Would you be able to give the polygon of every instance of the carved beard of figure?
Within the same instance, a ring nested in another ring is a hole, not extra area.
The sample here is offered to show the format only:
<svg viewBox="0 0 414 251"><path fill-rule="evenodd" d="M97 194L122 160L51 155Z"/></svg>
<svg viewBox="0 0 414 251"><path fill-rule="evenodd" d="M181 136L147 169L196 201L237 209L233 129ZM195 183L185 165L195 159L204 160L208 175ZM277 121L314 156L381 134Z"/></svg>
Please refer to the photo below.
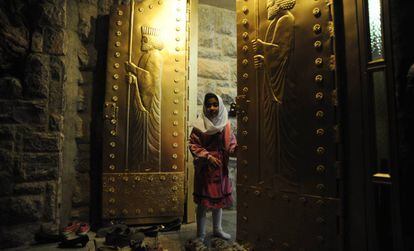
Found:
<svg viewBox="0 0 414 251"><path fill-rule="evenodd" d="M296 2L296 0L268 0L267 3L268 16L268 20L271 20L275 18L278 13L282 10L289 10L293 8Z"/></svg>

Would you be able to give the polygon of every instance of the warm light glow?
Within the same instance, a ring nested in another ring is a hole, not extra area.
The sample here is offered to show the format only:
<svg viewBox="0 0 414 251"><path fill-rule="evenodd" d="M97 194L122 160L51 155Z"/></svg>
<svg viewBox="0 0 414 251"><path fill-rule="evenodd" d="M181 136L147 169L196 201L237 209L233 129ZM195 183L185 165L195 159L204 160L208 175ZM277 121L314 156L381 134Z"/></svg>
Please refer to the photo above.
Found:
<svg viewBox="0 0 414 251"><path fill-rule="evenodd" d="M156 28L160 30L160 37L164 43L164 48L162 53L173 54L178 52L177 49L183 50L185 49L186 35L186 1L170 1L163 1L162 5L169 5L163 8L158 8L154 5L153 9L148 10L146 2L136 4L136 10L142 8L146 9L142 13L139 11L135 11L135 24L139 24ZM140 38L140 25L135 25L135 34L137 34L137 38ZM134 47L139 47L139 41L135 41L133 44ZM142 19L144 16L145 20Z"/></svg>

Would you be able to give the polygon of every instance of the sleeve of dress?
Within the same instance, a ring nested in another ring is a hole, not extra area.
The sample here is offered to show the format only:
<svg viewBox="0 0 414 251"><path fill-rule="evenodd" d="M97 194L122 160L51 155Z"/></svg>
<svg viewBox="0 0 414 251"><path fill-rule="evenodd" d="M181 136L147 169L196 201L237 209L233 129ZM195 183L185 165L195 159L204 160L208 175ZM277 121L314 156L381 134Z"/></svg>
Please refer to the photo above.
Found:
<svg viewBox="0 0 414 251"><path fill-rule="evenodd" d="M230 139L229 150L230 154L232 154L236 151L237 147L237 140L233 132L232 131L230 135Z"/></svg>
<svg viewBox="0 0 414 251"><path fill-rule="evenodd" d="M202 158L206 158L207 159L209 155L209 152L203 147L199 136L194 132L194 128L190 135L189 149L194 157Z"/></svg>

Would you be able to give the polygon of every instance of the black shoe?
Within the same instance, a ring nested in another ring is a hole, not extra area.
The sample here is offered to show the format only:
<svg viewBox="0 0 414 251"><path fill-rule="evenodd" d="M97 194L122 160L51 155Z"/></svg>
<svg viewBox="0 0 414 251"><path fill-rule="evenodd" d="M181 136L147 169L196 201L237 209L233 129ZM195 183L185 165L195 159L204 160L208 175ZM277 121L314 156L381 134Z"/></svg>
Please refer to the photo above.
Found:
<svg viewBox="0 0 414 251"><path fill-rule="evenodd" d="M177 219L173 221L168 223L164 224L162 229L159 231L162 232L176 231L180 230L181 226L181 220L179 219Z"/></svg>
<svg viewBox="0 0 414 251"><path fill-rule="evenodd" d="M153 226L141 228L137 228L135 232L139 232L143 233L146 237L155 237L159 234L157 233L164 227L161 225L155 225Z"/></svg>
<svg viewBox="0 0 414 251"><path fill-rule="evenodd" d="M64 248L74 248L79 247L79 244L81 247L85 247L89 240L89 239L88 235L78 235L74 238L65 238L60 242L59 247Z"/></svg>
<svg viewBox="0 0 414 251"><path fill-rule="evenodd" d="M130 244L131 237L133 233L130 228L123 229L121 228L115 228L113 231L108 233L105 238L105 244L111 246L121 247L129 246Z"/></svg>

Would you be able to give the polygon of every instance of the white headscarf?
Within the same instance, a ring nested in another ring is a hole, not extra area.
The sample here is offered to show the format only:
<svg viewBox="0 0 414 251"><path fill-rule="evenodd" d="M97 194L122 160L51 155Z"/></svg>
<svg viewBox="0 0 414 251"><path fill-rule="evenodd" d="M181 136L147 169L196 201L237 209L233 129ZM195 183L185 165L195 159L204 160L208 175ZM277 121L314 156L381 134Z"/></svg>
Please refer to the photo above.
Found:
<svg viewBox="0 0 414 251"><path fill-rule="evenodd" d="M218 99L219 103L219 111L216 117L215 117L210 120L206 115L207 111L205 106L203 103L203 112L193 124L193 128L194 127L205 133L209 135L213 135L217 133L222 131L226 125L228 121L228 113L226 107L225 107L221 97L218 95L211 93ZM209 93L205 94L208 95Z"/></svg>

